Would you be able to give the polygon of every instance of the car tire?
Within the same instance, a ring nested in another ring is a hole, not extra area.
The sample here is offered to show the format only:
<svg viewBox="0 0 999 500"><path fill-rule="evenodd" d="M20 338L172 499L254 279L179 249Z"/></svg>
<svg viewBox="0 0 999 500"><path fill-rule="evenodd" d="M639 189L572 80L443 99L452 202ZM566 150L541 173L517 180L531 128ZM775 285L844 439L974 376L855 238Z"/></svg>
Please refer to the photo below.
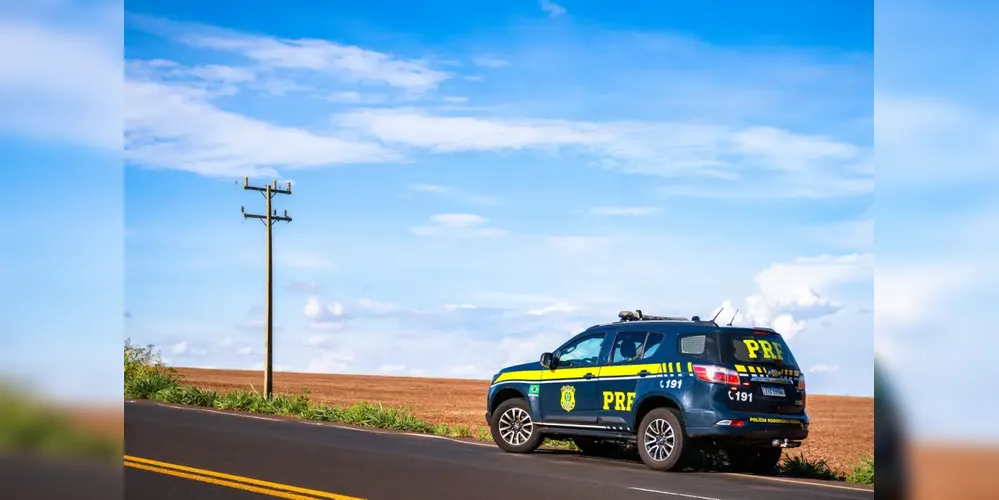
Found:
<svg viewBox="0 0 999 500"><path fill-rule="evenodd" d="M530 417L530 409L528 403L519 397L502 402L493 413L492 421L490 425L491 433L495 443L503 450L510 453L528 453L534 451L540 446L542 439L540 430Z"/></svg>
<svg viewBox="0 0 999 500"><path fill-rule="evenodd" d="M645 465L653 470L664 471L672 469L679 463L684 451L685 437L678 411L670 408L655 408L645 415L640 424L637 439L637 445L640 458Z"/></svg>

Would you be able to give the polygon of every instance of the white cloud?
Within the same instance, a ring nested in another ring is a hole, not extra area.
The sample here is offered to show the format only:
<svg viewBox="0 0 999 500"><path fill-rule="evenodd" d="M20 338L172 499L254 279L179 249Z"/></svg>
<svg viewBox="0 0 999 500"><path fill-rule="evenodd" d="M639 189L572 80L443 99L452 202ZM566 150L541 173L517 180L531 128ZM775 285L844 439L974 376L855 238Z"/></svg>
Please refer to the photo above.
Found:
<svg viewBox="0 0 999 500"><path fill-rule="evenodd" d="M509 62L505 60L493 57L487 56L479 56L472 59L473 64L477 66L489 68L499 68L504 67L509 65Z"/></svg>
<svg viewBox="0 0 999 500"><path fill-rule="evenodd" d="M588 210L589 215L602 216L644 216L651 215L659 211L659 207L626 207L603 206L599 207L594 207Z"/></svg>
<svg viewBox="0 0 999 500"><path fill-rule="evenodd" d="M344 306L338 302L334 302L324 305L321 301L319 297L310 297L303 309L305 316L310 319L310 328L321 330L328 330L339 329L344 313Z"/></svg>
<svg viewBox="0 0 999 500"><path fill-rule="evenodd" d="M446 96L441 99L449 103L465 103L469 102L469 98L464 96Z"/></svg>
<svg viewBox="0 0 999 500"><path fill-rule="evenodd" d="M461 202L478 205L495 205L499 204L499 200L491 197L461 191L450 186L420 183L410 185L408 189L419 192L430 193L445 197L451 198Z"/></svg>
<svg viewBox="0 0 999 500"><path fill-rule="evenodd" d="M565 8L551 0L540 0L539 5L541 9L551 17L557 17L563 15L567 12Z"/></svg>
<svg viewBox="0 0 999 500"><path fill-rule="evenodd" d="M447 73L430 67L422 61L398 58L390 54L320 39L301 38L297 39L252 35L210 26L198 26L149 17L132 15L129 19L131 26L169 37L176 41L193 47L237 54L249 59L265 67L277 70L305 70L324 74L351 83L381 84L416 92L432 89L451 76Z"/></svg>
<svg viewBox="0 0 999 500"><path fill-rule="evenodd" d="M337 115L334 120L338 125L370 135L384 141L446 152L506 149L519 149L541 146L555 146L572 144L583 145L604 139L597 127L561 121L504 121L473 117L439 116L430 115L416 109L383 109L354 111Z"/></svg>
<svg viewBox="0 0 999 500"><path fill-rule="evenodd" d="M869 164L869 154L857 146L825 137L805 135L770 127L738 129L717 125L659 122L615 122L606 123L560 120L512 119L433 115L417 109L397 108L346 112L335 116L334 123L341 127L389 144L426 149L439 153L510 150L531 150L554 153L564 149L589 156L595 164L629 173L671 178L671 186L661 189L662 194L749 198L786 198L790 197L823 198L872 193L874 173L858 167ZM694 181L714 181L710 188ZM681 175L689 176L682 182L676 179Z"/></svg>
<svg viewBox="0 0 999 500"><path fill-rule="evenodd" d="M759 291L746 299L745 307L741 308L733 324L748 324L754 326L771 327L790 340L806 328L808 322L839 311L844 306L821 295L840 285L873 281L874 259L873 254L849 254L840 256L824 255L816 257L801 257L790 263L777 263L758 273L755 279ZM727 301L713 311L712 315L722 310L719 319L726 322L736 313L734 303Z"/></svg>
<svg viewBox="0 0 999 500"><path fill-rule="evenodd" d="M323 167L347 163L363 163L396 160L395 154L375 144L347 140L316 134L303 129L280 126L217 108L204 100L204 94L197 89L167 85L149 81L128 81L125 86L125 155L128 160L148 167L183 170L211 176L236 177L278 176L275 168L279 167L290 170Z"/></svg>
<svg viewBox="0 0 999 500"><path fill-rule="evenodd" d="M508 233L504 230L488 225L488 219L478 215L472 214L455 213L453 214L439 214L429 217L430 225L415 226L410 230L419 236L434 237L451 237L463 239L471 238L503 236Z"/></svg>

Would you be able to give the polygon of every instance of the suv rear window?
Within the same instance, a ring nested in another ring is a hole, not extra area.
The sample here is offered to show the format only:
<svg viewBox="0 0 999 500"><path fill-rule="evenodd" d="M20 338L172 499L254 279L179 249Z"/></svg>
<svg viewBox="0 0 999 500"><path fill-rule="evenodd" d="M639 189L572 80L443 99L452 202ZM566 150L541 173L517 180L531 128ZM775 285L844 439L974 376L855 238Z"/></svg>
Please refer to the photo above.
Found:
<svg viewBox="0 0 999 500"><path fill-rule="evenodd" d="M718 353L717 336L714 331L701 331L701 332L689 334L682 334L678 336L677 352L682 356L703 362L716 362L719 358Z"/></svg>
<svg viewBox="0 0 999 500"><path fill-rule="evenodd" d="M778 334L769 332L748 330L724 335L728 339L721 342L723 354L727 362L763 364L772 364L794 369L798 368L796 361L783 338Z"/></svg>

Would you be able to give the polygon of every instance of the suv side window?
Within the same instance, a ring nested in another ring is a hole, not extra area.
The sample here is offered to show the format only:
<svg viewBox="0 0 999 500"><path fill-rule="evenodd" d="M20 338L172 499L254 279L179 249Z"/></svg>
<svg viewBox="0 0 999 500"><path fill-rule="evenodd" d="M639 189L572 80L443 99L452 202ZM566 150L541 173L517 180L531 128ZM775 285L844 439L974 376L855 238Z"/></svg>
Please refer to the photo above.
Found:
<svg viewBox="0 0 999 500"><path fill-rule="evenodd" d="M678 353L685 357L706 361L715 361L719 359L717 342L715 334L699 333L678 336Z"/></svg>
<svg viewBox="0 0 999 500"><path fill-rule="evenodd" d="M612 364L629 362L641 359L642 355L642 349L646 339L646 332L620 332L616 335L609 362Z"/></svg>
<svg viewBox="0 0 999 500"><path fill-rule="evenodd" d="M649 359L653 357L663 343L664 337L663 333L656 333L654 332L649 334L642 352L642 359Z"/></svg>
<svg viewBox="0 0 999 500"><path fill-rule="evenodd" d="M653 357L663 342L664 334L654 332L646 334L645 332L619 332L616 336L614 344L610 354L609 364L622 363L647 359Z"/></svg>
<svg viewBox="0 0 999 500"><path fill-rule="evenodd" d="M603 344L605 334L602 333L582 338L560 349L558 353L558 368L568 368L588 366L595 366L599 364L599 359Z"/></svg>

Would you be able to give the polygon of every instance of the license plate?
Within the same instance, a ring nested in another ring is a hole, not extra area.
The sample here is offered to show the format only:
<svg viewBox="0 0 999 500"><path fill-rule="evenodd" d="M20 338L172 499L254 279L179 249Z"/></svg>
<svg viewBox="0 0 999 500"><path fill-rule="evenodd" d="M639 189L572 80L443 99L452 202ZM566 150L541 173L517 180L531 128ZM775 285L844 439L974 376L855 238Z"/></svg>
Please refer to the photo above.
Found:
<svg viewBox="0 0 999 500"><path fill-rule="evenodd" d="M786 395L783 387L779 387L763 386L761 389L763 395L767 396L778 397L785 397Z"/></svg>

